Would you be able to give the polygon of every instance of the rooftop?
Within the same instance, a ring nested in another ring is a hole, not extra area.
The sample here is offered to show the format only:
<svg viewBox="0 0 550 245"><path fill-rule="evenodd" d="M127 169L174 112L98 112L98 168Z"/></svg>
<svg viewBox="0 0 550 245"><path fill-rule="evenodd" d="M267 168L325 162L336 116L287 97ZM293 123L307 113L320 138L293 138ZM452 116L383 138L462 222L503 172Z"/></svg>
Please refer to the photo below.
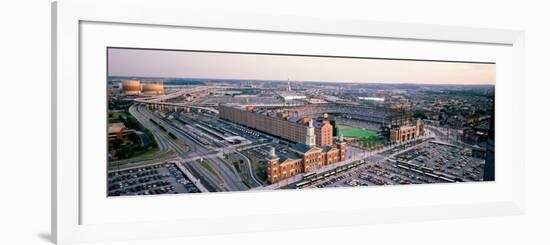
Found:
<svg viewBox="0 0 550 245"><path fill-rule="evenodd" d="M303 158L299 155L299 154L293 151L289 151L284 153L279 154L278 152L277 156L279 157L279 163L281 163L288 159L298 160Z"/></svg>
<svg viewBox="0 0 550 245"><path fill-rule="evenodd" d="M311 147L305 144L299 143L295 143L297 144L292 145L292 149L296 151L298 151L304 153L311 149Z"/></svg>
<svg viewBox="0 0 550 245"><path fill-rule="evenodd" d="M125 125L123 123L119 122L115 123L109 123L108 126L108 133L117 133L123 130L127 129Z"/></svg>

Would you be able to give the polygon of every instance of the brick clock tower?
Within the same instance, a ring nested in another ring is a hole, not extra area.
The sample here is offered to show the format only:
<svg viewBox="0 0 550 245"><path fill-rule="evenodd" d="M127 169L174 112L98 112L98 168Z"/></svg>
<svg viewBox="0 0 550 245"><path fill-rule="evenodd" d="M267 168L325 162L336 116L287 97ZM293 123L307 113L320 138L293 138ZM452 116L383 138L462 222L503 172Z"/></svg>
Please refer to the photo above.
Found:
<svg viewBox="0 0 550 245"><path fill-rule="evenodd" d="M341 161L345 160L346 154L346 144L344 140L342 135L341 134L338 138L338 141L336 145L338 150L339 150L339 154L340 160Z"/></svg>
<svg viewBox="0 0 550 245"><path fill-rule="evenodd" d="M276 156L275 149L274 147L270 148L269 157L267 163L267 171L268 175L267 177L269 182L271 183L275 183L279 180L278 176L280 175L279 170L279 158Z"/></svg>

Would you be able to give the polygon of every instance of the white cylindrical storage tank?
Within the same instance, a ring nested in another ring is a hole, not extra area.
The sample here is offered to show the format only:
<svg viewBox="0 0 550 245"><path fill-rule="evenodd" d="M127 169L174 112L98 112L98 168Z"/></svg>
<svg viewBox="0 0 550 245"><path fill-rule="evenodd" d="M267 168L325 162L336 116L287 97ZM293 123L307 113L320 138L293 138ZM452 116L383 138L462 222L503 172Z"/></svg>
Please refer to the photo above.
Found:
<svg viewBox="0 0 550 245"><path fill-rule="evenodd" d="M141 90L140 81L138 80L123 80L122 83L122 89L124 93L131 94L139 94Z"/></svg>
<svg viewBox="0 0 550 245"><path fill-rule="evenodd" d="M142 88L142 92L145 94L164 94L164 87L162 83L143 83Z"/></svg>

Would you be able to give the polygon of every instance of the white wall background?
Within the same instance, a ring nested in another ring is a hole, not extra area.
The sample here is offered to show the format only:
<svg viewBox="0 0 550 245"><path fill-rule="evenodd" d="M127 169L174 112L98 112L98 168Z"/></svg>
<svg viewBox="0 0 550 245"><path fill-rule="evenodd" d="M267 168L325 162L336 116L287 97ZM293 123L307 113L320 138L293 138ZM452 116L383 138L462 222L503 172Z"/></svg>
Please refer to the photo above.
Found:
<svg viewBox="0 0 550 245"><path fill-rule="evenodd" d="M369 226L331 228L311 230L283 231L150 241L114 243L109 244L277 244L284 242L310 244L441 244L509 244L548 244L549 192L550 161L547 154L549 134L546 130L549 120L548 80L550 35L548 25L550 19L545 1L456 0L452 1L424 0L406 1L323 1L317 0L305 1L289 0L249 1L234 0L230 1L190 1L189 8L245 11L264 13L406 22L501 28L514 28L526 30L527 106L527 214L520 216L487 218ZM50 0L20 0L3 2L0 12L1 105L0 132L0 244L48 244L50 227L50 14Z"/></svg>

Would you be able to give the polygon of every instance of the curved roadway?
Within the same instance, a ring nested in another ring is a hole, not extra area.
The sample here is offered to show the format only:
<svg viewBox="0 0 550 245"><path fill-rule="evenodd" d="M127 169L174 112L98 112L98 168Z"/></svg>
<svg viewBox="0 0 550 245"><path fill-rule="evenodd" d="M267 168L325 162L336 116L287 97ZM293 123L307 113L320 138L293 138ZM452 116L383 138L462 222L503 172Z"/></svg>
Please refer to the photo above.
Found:
<svg viewBox="0 0 550 245"><path fill-rule="evenodd" d="M213 174L201 164L196 161L189 162L186 165L195 170L203 177L207 179L212 186L216 186L220 189L231 191L245 190L249 189L242 181L242 180L232 165L230 166L218 157L212 157L207 159L215 174ZM149 117L154 119L167 130L175 135L180 140L190 147L193 151L189 152L183 151L180 146L169 139L163 134L164 139L176 152L182 159L193 157L200 157L210 155L217 152L206 148L196 141L191 139L194 138L182 129L171 123L166 122L156 115L146 109L142 111Z"/></svg>

